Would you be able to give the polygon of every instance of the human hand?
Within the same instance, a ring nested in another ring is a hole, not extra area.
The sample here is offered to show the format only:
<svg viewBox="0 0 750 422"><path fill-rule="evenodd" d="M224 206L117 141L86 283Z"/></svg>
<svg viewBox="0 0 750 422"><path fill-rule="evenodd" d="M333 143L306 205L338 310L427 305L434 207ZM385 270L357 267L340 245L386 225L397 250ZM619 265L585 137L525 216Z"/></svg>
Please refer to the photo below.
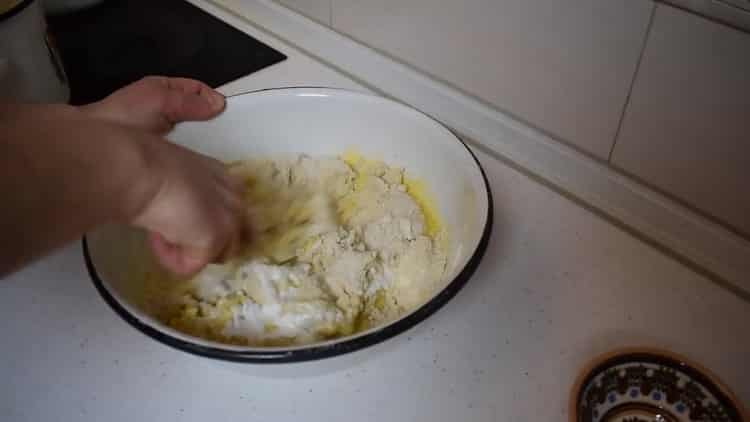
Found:
<svg viewBox="0 0 750 422"><path fill-rule="evenodd" d="M130 222L149 231L149 245L159 261L163 266L177 274L186 275L194 273L210 262L232 254L234 249L239 243L243 232L242 203L239 195L240 183L225 171L225 167L221 162L170 143L155 139L145 143L148 150L149 169L144 176L149 179L158 181L158 187L135 215Z"/></svg>
<svg viewBox="0 0 750 422"><path fill-rule="evenodd" d="M157 186L130 222L149 231L149 244L157 258L164 267L178 274L191 274L218 257L231 254L232 247L238 243L241 226L241 205L238 186L226 172L222 163L152 136L142 143L150 169L140 176ZM159 135L167 133L177 122L189 120L206 120L220 113L225 105L224 97L201 82L188 79L151 76L144 78L115 92L101 101L80 108L84 113L94 118L134 129L133 138L138 137L136 131Z"/></svg>
<svg viewBox="0 0 750 422"><path fill-rule="evenodd" d="M203 83L192 79L149 76L116 91L101 101L80 107L83 111L91 116L157 134L164 134L170 131L175 124L182 121L207 120L217 115L224 109L225 101L223 96Z"/></svg>

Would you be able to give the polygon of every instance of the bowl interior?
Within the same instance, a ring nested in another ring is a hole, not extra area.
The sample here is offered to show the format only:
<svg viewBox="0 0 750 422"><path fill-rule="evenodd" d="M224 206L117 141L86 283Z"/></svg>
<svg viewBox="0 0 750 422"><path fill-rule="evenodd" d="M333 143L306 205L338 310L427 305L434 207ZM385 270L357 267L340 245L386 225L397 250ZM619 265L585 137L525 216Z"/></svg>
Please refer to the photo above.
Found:
<svg viewBox="0 0 750 422"><path fill-rule="evenodd" d="M410 108L380 97L341 90L316 88L291 88L256 92L228 98L226 110L219 117L207 122L179 124L169 137L172 141L204 154L228 161L246 158L305 153L312 156L337 155L351 150L370 158L381 159L391 165L404 167L409 176L424 181L439 210L449 237L449 264L445 276L435 294L439 294L468 263L479 244L488 221L489 196L481 169L467 148L447 129L428 117ZM132 299L139 289L133 282L134 267L148 258L141 233L137 230L121 227L105 227L87 235L87 244L91 262L105 289L124 307L143 323L183 339L189 337L173 330L154 320L132 304ZM228 349L253 349L246 347L230 346L190 337L191 342Z"/></svg>

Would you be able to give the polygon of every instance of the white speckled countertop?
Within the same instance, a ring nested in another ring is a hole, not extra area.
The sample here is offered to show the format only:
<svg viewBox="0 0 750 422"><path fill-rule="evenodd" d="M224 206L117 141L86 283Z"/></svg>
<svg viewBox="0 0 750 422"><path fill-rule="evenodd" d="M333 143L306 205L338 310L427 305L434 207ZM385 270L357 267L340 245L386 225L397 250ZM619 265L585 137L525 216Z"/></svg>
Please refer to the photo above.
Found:
<svg viewBox="0 0 750 422"><path fill-rule="evenodd" d="M494 232L486 256L472 280L446 307L413 329L369 351L359 352L350 358L282 368L241 371L168 348L144 336L119 319L99 297L86 274L79 244L74 244L0 282L0 333L2 340L0 421L118 421L225 420L292 421L301 419L335 421L366 420L403 421L560 421L566 417L569 388L579 368L595 355L619 346L642 345L671 349L692 358L716 372L746 404L750 402L750 335L750 304L553 191L482 152L477 153L488 175L496 203ZM355 83L263 33L228 16L218 15L287 54L290 59L223 87L225 93L285 85L324 85L361 89Z"/></svg>

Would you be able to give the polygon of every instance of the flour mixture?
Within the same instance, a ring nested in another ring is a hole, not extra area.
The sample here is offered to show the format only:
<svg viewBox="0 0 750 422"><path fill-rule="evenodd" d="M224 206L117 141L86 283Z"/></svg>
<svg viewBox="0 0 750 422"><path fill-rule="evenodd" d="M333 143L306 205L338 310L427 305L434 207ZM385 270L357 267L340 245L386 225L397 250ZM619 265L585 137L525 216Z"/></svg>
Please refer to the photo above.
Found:
<svg viewBox="0 0 750 422"><path fill-rule="evenodd" d="M434 294L445 271L446 263L445 249L446 235L436 211L423 185L408 178L402 170L352 154L340 157L316 158L305 156L267 160L251 160L235 163L229 168L245 180L245 198L254 236L239 256L221 265L211 264L189 280L175 280L156 269L147 276L148 302L158 304L158 317L178 330L210 339L237 344L261 346L303 344L349 334L388 322L412 310Z"/></svg>

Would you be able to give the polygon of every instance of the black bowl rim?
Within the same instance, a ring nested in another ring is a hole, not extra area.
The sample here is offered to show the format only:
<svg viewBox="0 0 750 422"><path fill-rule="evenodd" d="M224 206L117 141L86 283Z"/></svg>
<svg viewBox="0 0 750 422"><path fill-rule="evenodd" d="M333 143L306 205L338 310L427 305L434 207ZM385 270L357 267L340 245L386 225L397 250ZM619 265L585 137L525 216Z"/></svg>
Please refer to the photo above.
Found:
<svg viewBox="0 0 750 422"><path fill-rule="evenodd" d="M711 392L713 396L717 398L727 410L731 421L742 421L741 412L737 405L725 388L718 379L716 381L699 369L687 359L671 353L651 350L627 350L608 357L597 363L589 370L578 385L575 395L575 421L580 420L579 407L583 394L591 382L598 376L611 367L626 363L645 362L675 369L683 373Z"/></svg>
<svg viewBox="0 0 750 422"><path fill-rule="evenodd" d="M448 130L466 149L474 160L482 176L488 201L487 210L487 220L480 241L470 259L458 275L431 300L406 316L371 332L344 341L289 350L234 350L202 345L187 341L157 329L139 319L128 311L108 290L98 274L90 254L86 235L82 241L83 253L86 267L96 289L108 305L125 321L142 333L173 348L196 355L226 361L244 363L291 363L317 360L353 352L380 343L408 330L424 320L441 308L462 289L477 269L487 249L493 224L494 207L491 190L485 171L474 153L455 132L430 115L395 101L418 112ZM299 88L340 90L363 95L374 95L346 89L317 86L290 86L249 91L233 95L236 96L275 90L297 89Z"/></svg>

